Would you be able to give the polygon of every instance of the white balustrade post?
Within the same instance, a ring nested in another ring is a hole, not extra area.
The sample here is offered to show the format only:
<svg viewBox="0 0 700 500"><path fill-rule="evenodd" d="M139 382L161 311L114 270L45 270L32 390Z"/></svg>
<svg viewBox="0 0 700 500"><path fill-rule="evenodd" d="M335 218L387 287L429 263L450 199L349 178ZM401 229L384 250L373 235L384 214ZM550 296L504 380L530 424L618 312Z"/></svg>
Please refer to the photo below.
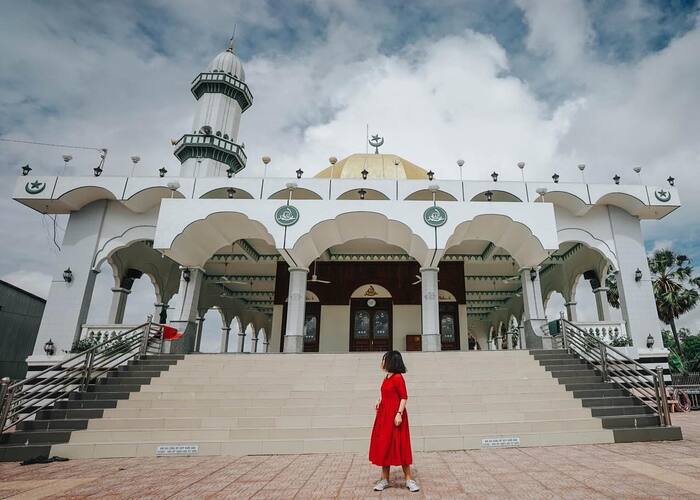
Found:
<svg viewBox="0 0 700 500"><path fill-rule="evenodd" d="M569 301L565 303L567 320L571 322L576 322L577 320L577 302L573 301Z"/></svg>
<svg viewBox="0 0 700 500"><path fill-rule="evenodd" d="M228 348L230 332L231 328L228 326L223 326L222 329L220 347L220 353L226 353L228 352Z"/></svg>
<svg viewBox="0 0 700 500"><path fill-rule="evenodd" d="M608 287L600 287L593 290L595 297L596 306L598 319L600 321L610 321L611 319L610 307L607 298Z"/></svg>
<svg viewBox="0 0 700 500"><path fill-rule="evenodd" d="M441 350L439 311L438 276L439 269L436 267L420 268L421 278L421 283L422 301L421 305L422 317L422 350L432 352Z"/></svg>
<svg viewBox="0 0 700 500"><path fill-rule="evenodd" d="M305 312L307 279L308 269L299 267L289 267L289 288L287 306L287 313L284 340L284 353L299 353L303 352L303 335Z"/></svg>

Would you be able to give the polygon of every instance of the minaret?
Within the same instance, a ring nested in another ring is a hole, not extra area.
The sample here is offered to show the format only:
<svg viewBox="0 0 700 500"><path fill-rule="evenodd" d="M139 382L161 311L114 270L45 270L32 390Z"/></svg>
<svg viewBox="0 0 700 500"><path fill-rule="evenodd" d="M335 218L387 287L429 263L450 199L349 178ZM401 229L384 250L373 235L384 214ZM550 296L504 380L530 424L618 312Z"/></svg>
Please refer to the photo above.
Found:
<svg viewBox="0 0 700 500"><path fill-rule="evenodd" d="M232 37L227 49L216 56L204 72L200 73L192 82L191 90L197 101L197 107L193 122L192 133L183 135L175 144L174 154L181 162L181 176L198 177L231 175L246 167L246 155L243 148L237 141L241 114L252 105L253 97L245 81L245 74L241 63L234 49L234 41Z"/></svg>

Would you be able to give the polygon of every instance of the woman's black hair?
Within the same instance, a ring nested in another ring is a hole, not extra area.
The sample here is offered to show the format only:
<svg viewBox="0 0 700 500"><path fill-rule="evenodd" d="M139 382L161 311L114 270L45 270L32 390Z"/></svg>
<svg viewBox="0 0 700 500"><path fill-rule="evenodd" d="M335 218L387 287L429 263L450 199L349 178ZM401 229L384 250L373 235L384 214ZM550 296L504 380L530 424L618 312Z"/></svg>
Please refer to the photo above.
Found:
<svg viewBox="0 0 700 500"><path fill-rule="evenodd" d="M382 360L383 367L387 372L392 373L406 373L406 369L400 351L389 351L384 354Z"/></svg>

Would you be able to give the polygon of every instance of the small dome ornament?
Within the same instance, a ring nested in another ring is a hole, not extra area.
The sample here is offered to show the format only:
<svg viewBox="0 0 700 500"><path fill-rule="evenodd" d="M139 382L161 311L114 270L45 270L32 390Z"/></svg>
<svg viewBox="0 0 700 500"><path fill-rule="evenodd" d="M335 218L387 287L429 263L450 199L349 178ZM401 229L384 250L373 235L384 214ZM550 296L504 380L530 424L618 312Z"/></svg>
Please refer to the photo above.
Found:
<svg viewBox="0 0 700 500"><path fill-rule="evenodd" d="M379 154L379 147L383 145L384 143L384 138L379 136L379 134L375 134L371 136L371 137L368 141L369 145L375 148L375 154Z"/></svg>

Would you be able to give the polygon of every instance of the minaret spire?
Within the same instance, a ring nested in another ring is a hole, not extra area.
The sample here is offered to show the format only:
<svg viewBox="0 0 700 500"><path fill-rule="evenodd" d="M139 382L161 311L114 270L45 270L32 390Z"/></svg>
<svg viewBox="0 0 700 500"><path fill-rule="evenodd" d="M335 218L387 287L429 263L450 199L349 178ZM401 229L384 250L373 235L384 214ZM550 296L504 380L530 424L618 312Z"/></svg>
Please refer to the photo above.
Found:
<svg viewBox="0 0 700 500"><path fill-rule="evenodd" d="M235 40L237 24L234 24L234 27L232 35L229 41L229 45L228 46L227 51L232 52L236 51L235 50Z"/></svg>

